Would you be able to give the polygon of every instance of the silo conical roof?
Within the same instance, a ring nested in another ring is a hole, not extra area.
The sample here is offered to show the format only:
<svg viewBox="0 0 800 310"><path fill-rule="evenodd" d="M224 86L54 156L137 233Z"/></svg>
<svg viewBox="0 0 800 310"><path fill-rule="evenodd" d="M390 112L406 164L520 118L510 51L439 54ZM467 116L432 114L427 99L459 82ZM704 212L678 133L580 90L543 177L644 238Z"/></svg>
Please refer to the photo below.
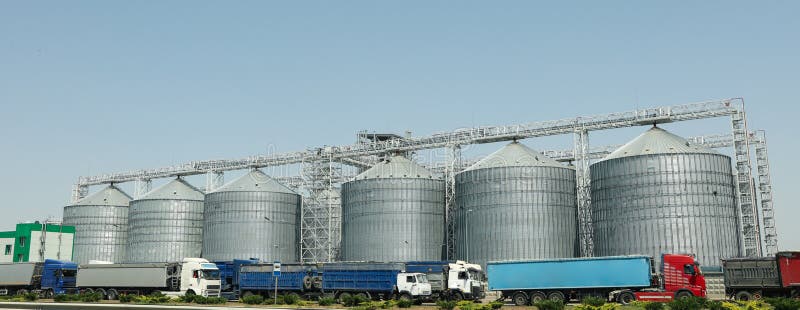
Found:
<svg viewBox="0 0 800 310"><path fill-rule="evenodd" d="M215 191L216 192L271 192L295 194L297 193L259 170L252 170L252 171L227 184Z"/></svg>
<svg viewBox="0 0 800 310"><path fill-rule="evenodd" d="M113 185L111 185L97 192L82 199L72 205L81 206L128 206L132 198Z"/></svg>
<svg viewBox="0 0 800 310"><path fill-rule="evenodd" d="M502 167L550 167L569 168L556 161L522 144L515 141L498 150L469 167L465 171L489 168Z"/></svg>
<svg viewBox="0 0 800 310"><path fill-rule="evenodd" d="M156 189L151 191L137 200L189 200L204 201L204 194L199 190L182 179L178 178Z"/></svg>
<svg viewBox="0 0 800 310"><path fill-rule="evenodd" d="M700 145L692 145L685 139L658 127L653 127L636 138L605 157L603 160L643 155L662 154L719 154L715 151Z"/></svg>
<svg viewBox="0 0 800 310"><path fill-rule="evenodd" d="M434 178L433 174L428 170L422 166L402 156L395 155L375 165L371 168L354 177L357 180L379 178L421 178L430 179Z"/></svg>

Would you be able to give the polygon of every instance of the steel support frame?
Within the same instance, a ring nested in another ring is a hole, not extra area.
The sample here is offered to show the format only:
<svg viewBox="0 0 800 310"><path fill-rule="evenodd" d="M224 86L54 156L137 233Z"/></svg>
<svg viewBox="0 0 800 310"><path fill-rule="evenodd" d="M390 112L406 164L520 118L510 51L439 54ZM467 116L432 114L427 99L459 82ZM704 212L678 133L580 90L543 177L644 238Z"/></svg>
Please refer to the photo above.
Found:
<svg viewBox="0 0 800 310"><path fill-rule="evenodd" d="M574 148L576 176L576 183L578 226L578 235L580 255L583 257L590 257L594 256L593 232L591 203L591 193L590 184L591 180L589 168L590 161L589 156L589 149L588 130L578 129L574 135Z"/></svg>

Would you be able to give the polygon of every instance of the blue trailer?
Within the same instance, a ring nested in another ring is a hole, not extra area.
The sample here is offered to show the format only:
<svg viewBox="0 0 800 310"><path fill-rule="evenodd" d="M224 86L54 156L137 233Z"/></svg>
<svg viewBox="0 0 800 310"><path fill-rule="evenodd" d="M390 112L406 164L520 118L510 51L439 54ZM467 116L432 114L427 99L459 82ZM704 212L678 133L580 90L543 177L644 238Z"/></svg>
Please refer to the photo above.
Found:
<svg viewBox="0 0 800 310"><path fill-rule="evenodd" d="M316 266L312 265L292 264L282 264L280 276L277 277L277 288L278 294L292 294L303 295L307 297L313 297L319 290L319 276ZM259 264L243 264L239 266L238 277L238 289L241 297L245 297L253 295L260 295L268 297L274 294L276 287L276 277L273 276L273 264L257 263Z"/></svg>
<svg viewBox="0 0 800 310"><path fill-rule="evenodd" d="M489 262L487 266L489 290L502 292L504 298L510 298L518 305L524 305L546 299L557 300L580 299L587 296L602 297L626 303L639 299L653 301L667 301L673 298L693 295L705 297L705 281L700 272L694 257L687 255L679 255L665 254L662 259L661 275L668 273L668 277L660 278L656 272L652 257L645 256L627 256L521 261Z"/></svg>
<svg viewBox="0 0 800 310"><path fill-rule="evenodd" d="M405 263L389 263L356 262L352 263L331 263L323 264L320 270L322 275L322 289L324 293L333 295L340 300L352 295L356 295L376 300L397 298L408 299L424 299L431 295L431 287L427 280L427 276L423 273L417 273L407 272Z"/></svg>
<svg viewBox="0 0 800 310"><path fill-rule="evenodd" d="M220 262L215 262L220 272L221 287L220 296L232 300L238 300L240 291L238 287L239 279L238 281L240 265L258 264L258 259L236 259L232 261Z"/></svg>
<svg viewBox="0 0 800 310"><path fill-rule="evenodd" d="M68 293L76 291L76 282L77 264L72 262L48 259L43 262L12 263L0 264L0 295L23 294L31 292L39 293L40 297L47 298L52 298L54 295Z"/></svg>

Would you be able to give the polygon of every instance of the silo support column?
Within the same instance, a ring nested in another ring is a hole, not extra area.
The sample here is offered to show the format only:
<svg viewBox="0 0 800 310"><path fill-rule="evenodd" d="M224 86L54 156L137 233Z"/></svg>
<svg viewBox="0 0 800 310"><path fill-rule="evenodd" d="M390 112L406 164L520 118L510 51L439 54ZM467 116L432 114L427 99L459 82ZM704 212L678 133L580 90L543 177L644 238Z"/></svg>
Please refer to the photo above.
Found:
<svg viewBox="0 0 800 310"><path fill-rule="evenodd" d="M593 233L591 209L590 177L589 170L589 150L588 131L584 129L577 129L574 135L574 151L576 174L576 179L577 201L579 226L578 227L580 255L584 257L589 257L593 256Z"/></svg>

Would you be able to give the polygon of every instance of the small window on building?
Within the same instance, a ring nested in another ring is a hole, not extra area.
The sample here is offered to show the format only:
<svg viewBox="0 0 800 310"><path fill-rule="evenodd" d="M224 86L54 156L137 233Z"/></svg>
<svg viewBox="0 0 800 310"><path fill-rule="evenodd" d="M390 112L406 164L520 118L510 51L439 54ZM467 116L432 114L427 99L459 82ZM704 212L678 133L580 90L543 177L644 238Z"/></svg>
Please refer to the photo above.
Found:
<svg viewBox="0 0 800 310"><path fill-rule="evenodd" d="M5 248L4 255L11 255L12 249L12 245L8 244L9 245L5 245Z"/></svg>
<svg viewBox="0 0 800 310"><path fill-rule="evenodd" d="M19 239L19 243L20 247L25 247L26 237L20 237Z"/></svg>

